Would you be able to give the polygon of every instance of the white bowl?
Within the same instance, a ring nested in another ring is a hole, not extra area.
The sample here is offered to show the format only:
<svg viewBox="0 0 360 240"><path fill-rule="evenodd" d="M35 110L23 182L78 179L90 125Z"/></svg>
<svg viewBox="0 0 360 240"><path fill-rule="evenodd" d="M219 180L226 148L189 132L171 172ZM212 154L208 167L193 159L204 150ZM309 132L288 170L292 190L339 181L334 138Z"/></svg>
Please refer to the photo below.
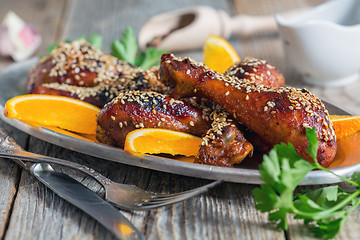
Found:
<svg viewBox="0 0 360 240"><path fill-rule="evenodd" d="M360 0L336 0L327 2L301 14L295 17L288 19L280 14L276 14L275 18L277 22L280 34L286 54L292 64L302 75L305 82L315 85L326 86L339 86L347 84L359 79L360 65Z"/></svg>

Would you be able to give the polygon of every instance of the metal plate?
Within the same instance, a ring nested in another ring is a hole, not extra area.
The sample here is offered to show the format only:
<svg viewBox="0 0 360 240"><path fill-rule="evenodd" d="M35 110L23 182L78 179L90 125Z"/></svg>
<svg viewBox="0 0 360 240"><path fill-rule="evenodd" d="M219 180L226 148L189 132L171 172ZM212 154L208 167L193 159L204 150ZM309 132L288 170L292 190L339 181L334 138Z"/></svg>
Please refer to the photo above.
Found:
<svg viewBox="0 0 360 240"><path fill-rule="evenodd" d="M175 160L167 158L147 155L141 155L137 156L128 154L121 149L106 145L77 138L67 135L42 127L37 127L31 126L21 121L8 119L3 114L3 109L6 102L10 98L25 93L25 83L28 71L38 60L32 59L24 62L14 64L4 69L0 73L0 116L4 121L17 128L33 136L53 144L72 150L93 156L108 160L136 166L161 171L200 178L221 180L233 182L255 184L261 183L260 174L256 167L230 168L204 165ZM357 148L355 142L360 141L360 134L356 134L338 143L340 149L345 149L340 146L354 146L348 151L338 152L337 156L332 168L335 173L341 176L350 177L353 172L360 170L360 164L356 162L360 161L360 148ZM341 181L338 177L323 171L312 171L302 180L301 185L324 184L335 183ZM347 112L329 103L325 103L330 114L347 115Z"/></svg>

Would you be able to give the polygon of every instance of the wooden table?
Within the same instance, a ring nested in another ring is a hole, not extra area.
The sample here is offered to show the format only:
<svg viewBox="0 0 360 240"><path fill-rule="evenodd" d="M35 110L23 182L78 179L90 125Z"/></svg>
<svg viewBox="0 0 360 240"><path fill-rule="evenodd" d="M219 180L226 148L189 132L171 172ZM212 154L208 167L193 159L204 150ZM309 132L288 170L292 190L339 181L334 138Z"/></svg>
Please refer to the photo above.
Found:
<svg viewBox="0 0 360 240"><path fill-rule="evenodd" d="M7 11L13 10L26 21L34 25L40 30L44 41L38 54L44 54L47 45L67 39L75 39L83 34L89 36L93 33L100 33L104 38L105 51L109 51L111 41L119 38L126 26L132 26L136 33L147 19L154 14L178 8L194 5L210 5L233 14L237 13L257 15L268 14L294 8L316 5L324 1L297 0L293 1L279 0L255 1L240 0L226 1L187 0L179 1L154 0L150 1L140 0L135 1L117 0L98 1L94 0L66 0L62 1L50 0L1 0L0 19L4 17ZM303 227L301 222L291 219L289 230L285 232L277 230L267 220L267 215L259 212L254 208L255 204L252 195L253 185L230 183L224 183L205 194L167 207L146 211L120 211L149 239L312 239L311 233ZM0 159L0 239L113 239L115 237L89 216L60 198L10 160ZM55 146L25 134L2 122L1 125L24 147L30 151L66 159L89 165L115 181L138 185L139 187L153 191L162 191L175 192L203 184L208 181L129 166L92 157ZM289 86L306 87L324 99L336 104L354 114L360 114L360 82L340 88L321 88L305 85L298 74L287 64L278 34L274 33L266 33L246 38L230 38L241 57L252 56L266 60L283 71ZM360 213L357 209L350 217L337 239L357 239L360 233L358 221L360 217ZM62 170L71 175L92 189L103 195L101 187L93 180L75 171L63 168ZM183 56L190 56L201 61L201 50L176 54ZM0 69L12 63L10 59L0 58Z"/></svg>

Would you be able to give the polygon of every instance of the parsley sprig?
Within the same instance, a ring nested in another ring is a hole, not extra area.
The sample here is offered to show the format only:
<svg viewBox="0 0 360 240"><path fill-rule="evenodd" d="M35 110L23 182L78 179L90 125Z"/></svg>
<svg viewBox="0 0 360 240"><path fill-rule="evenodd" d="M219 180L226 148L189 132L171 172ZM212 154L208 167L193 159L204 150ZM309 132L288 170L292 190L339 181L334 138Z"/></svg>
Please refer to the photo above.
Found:
<svg viewBox="0 0 360 240"><path fill-rule="evenodd" d="M143 69L147 69L160 64L161 55L167 52L167 50L163 50L157 49L151 46L146 49L146 51L139 51L137 40L131 27L127 27L123 33L122 37L118 40L113 41L111 45L111 54L119 59L124 61L135 66L139 67ZM92 45L100 50L102 49L102 44L103 38L98 34L92 34L87 40L84 35L83 35L77 39L85 39ZM59 46L58 42L47 46L48 53L51 53L51 51ZM64 41L70 43L70 40L66 40Z"/></svg>
<svg viewBox="0 0 360 240"><path fill-rule="evenodd" d="M149 47L144 51L138 51L138 46L136 38L133 31L131 27L128 27L123 33L121 40L116 40L112 42L111 49L112 50L111 54L116 57L129 63L135 66L137 66L143 69L147 69L160 63L160 56L168 51L157 49L153 47Z"/></svg>
<svg viewBox="0 0 360 240"><path fill-rule="evenodd" d="M314 232L315 236L327 239L333 238L341 229L347 217L354 209L360 205L360 172L355 172L350 179L337 175L330 170L321 166L316 159L318 145L315 128L307 128L306 132L308 143L307 153L314 159L314 163L309 163L297 154L293 145L282 143L273 147L269 154L264 156L263 162L259 168L261 179L265 182L253 190L254 198L256 202L256 208L263 212L269 212L269 220L277 223L277 227L284 230L288 230L287 213L294 214L296 219L303 219L305 224L313 224L310 230ZM336 185L320 188L314 191L305 191L295 195L294 192L297 186L307 174L314 169L323 170L333 174L345 181L356 187L356 191L345 191Z"/></svg>

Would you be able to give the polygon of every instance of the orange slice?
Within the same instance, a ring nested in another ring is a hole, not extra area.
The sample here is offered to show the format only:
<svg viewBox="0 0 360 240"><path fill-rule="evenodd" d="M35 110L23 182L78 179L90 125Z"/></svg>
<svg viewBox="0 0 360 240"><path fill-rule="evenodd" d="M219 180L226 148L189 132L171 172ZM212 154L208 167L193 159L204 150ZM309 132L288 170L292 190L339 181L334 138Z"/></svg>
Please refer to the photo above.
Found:
<svg viewBox="0 0 360 240"><path fill-rule="evenodd" d="M228 68L240 60L240 58L237 53L229 42L228 42L223 38L214 35L210 35L207 39L204 46L203 51L203 63L211 69L220 73L224 73Z"/></svg>
<svg viewBox="0 0 360 240"><path fill-rule="evenodd" d="M153 128L143 128L132 131L128 134L125 141L124 150L129 153L154 154L158 154L162 153L174 155L194 156L198 153L201 142L201 138L185 133L165 129Z"/></svg>
<svg viewBox="0 0 360 240"><path fill-rule="evenodd" d="M359 131L360 131L360 116L336 115L330 115L330 120L332 121L335 132L337 139L340 139L353 134Z"/></svg>
<svg viewBox="0 0 360 240"><path fill-rule="evenodd" d="M86 134L96 134L96 116L100 110L98 107L85 102L67 97L51 95L33 94L23 95L15 97L7 101L5 105L4 113L6 117L13 119L21 120L27 122L32 122L48 126L54 126L74 132Z"/></svg>

